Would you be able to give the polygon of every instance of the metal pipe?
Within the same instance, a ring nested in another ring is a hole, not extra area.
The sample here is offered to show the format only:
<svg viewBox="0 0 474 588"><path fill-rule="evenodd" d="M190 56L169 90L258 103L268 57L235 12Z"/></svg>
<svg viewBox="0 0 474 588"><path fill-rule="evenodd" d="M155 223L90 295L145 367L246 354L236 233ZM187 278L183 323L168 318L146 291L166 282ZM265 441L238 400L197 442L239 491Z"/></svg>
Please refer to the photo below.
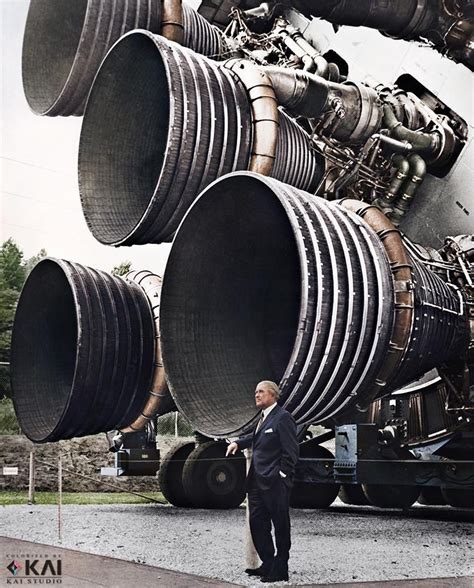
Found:
<svg viewBox="0 0 474 588"><path fill-rule="evenodd" d="M418 189L425 177L427 172L427 167L423 158L415 153L413 153L407 157L409 168L407 176L403 183L402 190L402 194L396 200L393 209L389 215L390 219L395 226L398 226L404 216L405 216L411 205Z"/></svg>
<svg viewBox="0 0 474 588"><path fill-rule="evenodd" d="M39 443L87 435L125 427L136 420L144 410L154 373L155 339L154 320L149 300L140 286L78 264L58 259L46 258L37 264L30 274L21 293L15 317L12 341L12 386L15 411L24 434L33 441Z"/></svg>
<svg viewBox="0 0 474 588"><path fill-rule="evenodd" d="M258 70L251 62L241 59L232 59L225 62L224 67L234 73L242 83L248 95L251 108L253 141L251 156L248 166L249 170L266 175L270 175L274 165L279 133L280 119L277 100L271 82L264 72Z"/></svg>
<svg viewBox="0 0 474 588"><path fill-rule="evenodd" d="M163 280L161 326L164 363L170 389L177 405L198 431L209 436L225 437L239 434L256 421L252 392L256 381L266 378L281 382L281 403L293 414L299 424L329 421L358 404L364 406L441 362L468 351L468 320L457 296L439 278L410 260L397 231L378 209L357 203L363 218L353 213L352 201L333 204L270 178L240 171L217 180L194 202L175 237ZM442 344L431 341L422 347L416 336L438 336ZM433 294L421 293L429 278ZM432 302L440 308L427 307Z"/></svg>
<svg viewBox="0 0 474 588"><path fill-rule="evenodd" d="M394 316L394 326L383 367L380 372L374 385L381 390L386 388L390 379L400 366L408 346L413 326L413 312L415 301L413 287L412 264L403 244L400 233L383 213L375 206L348 199L341 202L341 206L361 216L371 227L382 241L389 261L395 287L394 294L395 305Z"/></svg>
<svg viewBox="0 0 474 588"><path fill-rule="evenodd" d="M407 178L410 167L407 158L400 154L395 154L392 158L391 162L395 170L393 178L390 183L388 191L374 201L373 203L385 213L390 212L392 209L393 203L399 195L401 189Z"/></svg>
<svg viewBox="0 0 474 588"><path fill-rule="evenodd" d="M161 32L166 39L182 44L184 37L183 14L182 0L162 0L162 15Z"/></svg>
<svg viewBox="0 0 474 588"><path fill-rule="evenodd" d="M278 130L278 113L271 89L258 69L234 63L231 70L182 47L145 31L135 31L124 36L105 59L97 75L89 97L81 132L79 156L79 184L84 215L92 233L101 243L119 245L159 242L171 239L186 211L200 192L218 177L234 170L257 169L288 182L293 174L295 185L310 190L314 189L323 173L325 159L310 147L310 137L288 117ZM247 85L240 78L248 69L252 75ZM141 109L135 108L139 96ZM298 168L293 164L297 159L300 163Z"/></svg>
<svg viewBox="0 0 474 588"><path fill-rule="evenodd" d="M148 397L142 410L136 419L125 427L120 429L121 433L135 432L143 429L152 419L158 415L163 415L176 409L168 388L166 382L161 350L159 323L162 279L151 272L144 270L127 273L125 278L127 282L138 284L145 294L150 304L153 316L155 342L154 347L155 353L153 365L153 378L148 393Z"/></svg>
<svg viewBox="0 0 474 588"><path fill-rule="evenodd" d="M411 130L407 128L397 119L395 114L390 106L386 104L383 107L383 118L385 126L389 129L392 137L399 140L409 142L417 153L433 158L439 150L439 138L436 133L425 133Z"/></svg>
<svg viewBox="0 0 474 588"><path fill-rule="evenodd" d="M305 71L268 66L261 69L270 78L278 103L294 115L317 119L336 107L337 102L340 113L338 124L332 130L331 135L338 140L353 143L360 143L371 137L380 127L382 115L378 102L376 91L364 85L350 82L342 84L326 80L321 77Z"/></svg>

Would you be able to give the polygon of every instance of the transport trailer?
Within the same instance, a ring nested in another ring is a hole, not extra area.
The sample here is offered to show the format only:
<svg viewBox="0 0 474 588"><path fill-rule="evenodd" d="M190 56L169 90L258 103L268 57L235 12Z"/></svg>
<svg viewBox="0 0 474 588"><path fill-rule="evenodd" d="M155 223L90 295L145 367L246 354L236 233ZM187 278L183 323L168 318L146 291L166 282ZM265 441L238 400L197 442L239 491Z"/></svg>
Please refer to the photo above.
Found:
<svg viewBox="0 0 474 588"><path fill-rule="evenodd" d="M429 439L415 446L407 444L407 421L399 417L390 419L392 423L381 428L377 423L359 423L339 425L313 437L307 427L299 427L300 451L291 498L291 507L313 509L329 507L338 496L346 504L406 509L416 502L427 505L447 505L460 508L474 508L474 429L468 424L449 433L444 430L436 440ZM111 450L115 452L115 467L102 468L101 473L106 476L158 476L161 490L168 501L177 506L208 508L236 508L245 498L245 462L241 455L225 458L226 441L213 440L197 434L195 441L178 441L160 462L160 454L152 435L141 432L124 435L117 450L118 437L108 434ZM392 413L394 399L386 398L386 403ZM334 453L326 446L334 444Z"/></svg>
<svg viewBox="0 0 474 588"><path fill-rule="evenodd" d="M301 508L327 508L338 494L343 502L357 505L366 504L387 508L407 508L417 501L426 504L448 504L454 507L474 508L474 430L460 431L445 439L410 451L406 446L400 445L396 427L381 429L375 424L351 424L335 427L335 456L324 458L324 446L310 447L318 438L302 443L301 456L320 453L321 457L316 460L312 457L300 457L295 476L295 487L292 497L292 505ZM466 455L466 459L447 457L450 455Z"/></svg>

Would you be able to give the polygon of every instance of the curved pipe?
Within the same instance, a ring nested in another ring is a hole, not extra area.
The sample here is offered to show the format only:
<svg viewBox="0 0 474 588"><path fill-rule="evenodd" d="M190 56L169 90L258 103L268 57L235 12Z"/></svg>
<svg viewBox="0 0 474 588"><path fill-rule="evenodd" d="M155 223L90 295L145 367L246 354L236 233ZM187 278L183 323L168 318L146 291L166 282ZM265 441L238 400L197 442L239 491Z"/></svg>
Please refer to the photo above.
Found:
<svg viewBox="0 0 474 588"><path fill-rule="evenodd" d="M301 59L304 65L304 70L313 73L326 79L329 77L329 64L325 58L320 55L312 45L308 43L301 33L297 29L293 29L293 32L290 33L286 28L281 31L285 43L295 55Z"/></svg>
<svg viewBox="0 0 474 588"><path fill-rule="evenodd" d="M250 160L248 170L265 175L270 175L275 161L280 123L280 119L277 100L271 82L266 74L253 66L249 61L238 59L225 61L224 67L230 70L240 79L248 94L252 114L253 140Z"/></svg>
<svg viewBox="0 0 474 588"><path fill-rule="evenodd" d="M358 404L363 405L420 375L444 359L467 351L467 320L457 296L435 275L416 267L417 285L411 281L411 264L396 231L384 215L372 207L366 211L364 220L347 209L351 202L338 206L267 177L240 171L221 178L206 189L189 210L173 242L163 281L161 327L164 362L170 389L176 404L199 432L212 437L235 436L248 428L255 418L253 395L255 382L267 378L281 382L281 403L294 415L298 423L326 422ZM409 284L415 289L421 306L415 310L421 344L411 330L416 297ZM429 273L431 293L428 297L417 283L425 283ZM440 309L429 306L435 298Z"/></svg>
<svg viewBox="0 0 474 588"><path fill-rule="evenodd" d="M395 154L392 158L392 164L395 169L395 173L388 190L384 195L376 199L373 203L385 213L390 212L392 209L393 203L399 195L400 191L408 176L410 165L406 157L400 154Z"/></svg>
<svg viewBox="0 0 474 588"><path fill-rule="evenodd" d="M182 44L184 37L183 14L182 0L162 0L162 15L161 34L169 40Z"/></svg>
<svg viewBox="0 0 474 588"><path fill-rule="evenodd" d="M314 189L323 173L325 159L311 148L309 136L288 116L278 114L271 88L256 68L250 68L249 91L234 72L187 49L144 31L135 31L124 36L109 53L98 73L89 97L81 132L79 156L79 182L83 211L91 232L102 244L127 245L170 240L187 210L199 193L216 178L231 171L251 167L308 190ZM239 64L234 65L239 72L248 71Z"/></svg>
<svg viewBox="0 0 474 588"><path fill-rule="evenodd" d="M412 146L414 150L420 154L433 158L439 150L439 137L434 133L424 133L411 130L407 128L397 119L395 114L390 106L386 104L383 107L383 117L384 123L390 132L391 136L401 141L408 141Z"/></svg>
<svg viewBox="0 0 474 588"><path fill-rule="evenodd" d="M153 317L148 299L139 285L69 261L47 258L37 264L30 274L21 293L14 321L11 359L13 399L16 413L23 432L33 441L38 443L87 435L125 427L141 414L146 403L154 371L154 330Z"/></svg>
<svg viewBox="0 0 474 588"><path fill-rule="evenodd" d="M407 176L403 183L402 189L402 193L395 203L393 210L389 216L392 222L397 227L406 214L412 204L413 200L418 189L425 177L427 172L427 167L425 162L422 157L416 154L412 154L408 156L408 161L407 161L409 168Z"/></svg>
<svg viewBox="0 0 474 588"><path fill-rule="evenodd" d="M365 220L382 241L389 261L394 283L398 285L395 290L395 309L393 323L393 330L391 334L389 346L383 368L378 375L375 386L383 389L387 385L401 363L408 347L413 327L415 302L413 285L412 264L403 244L400 233L380 210L372 205L361 203L360 201L347 199L341 201L340 206L356 214Z"/></svg>
<svg viewBox="0 0 474 588"><path fill-rule="evenodd" d="M138 271L130 272L125 278L127 282L138 284L145 294L149 302L152 311L154 323L155 343L154 347L155 351L153 366L154 366L153 377L148 394L148 398L139 416L130 424L126 427L119 430L123 433L135 432L143 429L149 421L157 415L161 415L176 409L168 388L166 382L161 350L159 323L160 309L160 300L162 281L160 277L148 271Z"/></svg>

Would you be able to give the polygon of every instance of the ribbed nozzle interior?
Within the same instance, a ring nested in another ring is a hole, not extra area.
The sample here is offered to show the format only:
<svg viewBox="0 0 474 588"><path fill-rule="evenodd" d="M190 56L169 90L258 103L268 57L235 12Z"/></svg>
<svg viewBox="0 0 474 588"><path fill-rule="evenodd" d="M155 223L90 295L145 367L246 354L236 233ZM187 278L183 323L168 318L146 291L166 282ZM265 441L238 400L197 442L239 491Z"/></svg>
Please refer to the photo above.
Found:
<svg viewBox="0 0 474 588"><path fill-rule="evenodd" d="M177 235L167 266L163 284L161 326L165 367L176 403L197 429L206 433L227 434L242 429L256 414L254 399L255 385L264 378L279 382L290 359L297 331L300 306L301 284L298 253L295 238L283 206L263 183L239 175L208 189L203 197L195 203Z"/></svg>
<svg viewBox="0 0 474 588"><path fill-rule="evenodd" d="M82 128L79 159L79 178L83 211L90 230L101 243L110 244L122 241L129 235L145 213L155 190L160 174L167 145L169 123L170 95L164 62L152 38L145 33L132 33L123 38L108 55L95 80L88 102Z"/></svg>
<svg viewBox="0 0 474 588"><path fill-rule="evenodd" d="M15 317L14 336L12 348L12 373L15 409L22 429L29 438L35 441L41 441L53 431L60 421L67 406L74 377L78 331L75 305L72 292L64 273L55 262L47 260L31 273L22 293L22 297Z"/></svg>
<svg viewBox="0 0 474 588"><path fill-rule="evenodd" d="M49 109L53 106L65 86L74 63L80 41L88 5L88 0L31 0L24 34L22 64L23 83L26 97L31 109L38 114L47 114Z"/></svg>
<svg viewBox="0 0 474 588"><path fill-rule="evenodd" d="M13 331L11 364L13 397L17 416L23 432L35 442L54 441L103 432L126 426L135 420L144 408L154 371L155 341L154 319L149 301L140 286L91 268L63 260L47 258L38 263L29 275L21 294L16 313Z"/></svg>

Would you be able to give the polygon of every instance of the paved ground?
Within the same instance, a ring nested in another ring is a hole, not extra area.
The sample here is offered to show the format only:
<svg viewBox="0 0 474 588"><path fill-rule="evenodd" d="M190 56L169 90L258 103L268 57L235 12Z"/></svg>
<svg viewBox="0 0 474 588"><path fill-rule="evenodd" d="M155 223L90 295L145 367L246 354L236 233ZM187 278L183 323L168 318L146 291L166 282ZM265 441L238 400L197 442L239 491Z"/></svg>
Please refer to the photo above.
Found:
<svg viewBox="0 0 474 588"><path fill-rule="evenodd" d="M47 554L51 557L61 559L62 564L61 585L65 587L87 588L100 587L128 588L135 585L142 587L167 588L205 588L211 586L231 587L239 585L183 573L98 555L87 554L82 552L9 538L0 537L0 552L5 556L12 554L20 560L22 554L37 554L37 557ZM451 578L420 580L414 580L342 584L305 585L334 588L342 587L363 588L473 588L474 577L467 578ZM17 577L4 568L0 577L0 585L13 585L12 581L23 579L25 570L19 570Z"/></svg>
<svg viewBox="0 0 474 588"><path fill-rule="evenodd" d="M343 582L356 587L360 582L429 579L426 583L415 582L407 585L425 588L451 586L474 587L474 512L434 507L415 507L405 514L397 511L381 511L368 507L349 507L340 503L325 511L292 511L293 545L290 566L291 585L336 585ZM136 584L142 586L161 586L155 582L163 580L163 586L185 585L167 575L171 570L202 577L197 579L184 576L178 581L198 586L209 577L224 585L225 581L238 585L262 585L249 579L243 572L245 565L245 510L219 511L190 510L158 505L121 505L87 506L69 505L62 508L62 543L58 541L57 507L51 506L11 506L0 509L1 533L9 537L75 549L104 556L116 557L140 564L132 574L153 574ZM122 586L116 582L108 583L104 570L113 567L102 563L104 571L100 576L106 586ZM390 588L401 584L391 582Z"/></svg>

